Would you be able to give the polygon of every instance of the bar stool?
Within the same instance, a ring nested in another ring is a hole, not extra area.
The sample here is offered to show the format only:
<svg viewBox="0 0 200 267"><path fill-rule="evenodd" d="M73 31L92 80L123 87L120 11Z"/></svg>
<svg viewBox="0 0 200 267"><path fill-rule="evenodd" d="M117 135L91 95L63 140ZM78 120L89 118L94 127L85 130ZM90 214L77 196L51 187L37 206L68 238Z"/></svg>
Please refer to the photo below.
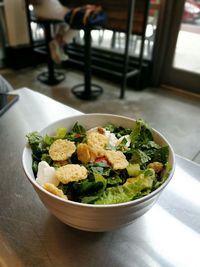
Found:
<svg viewBox="0 0 200 267"><path fill-rule="evenodd" d="M58 84L65 79L65 75L63 72L56 70L55 71L55 66L54 62L51 57L50 49L49 48L49 44L52 39L51 30L51 26L61 22L63 21L56 20L32 19L32 21L40 24L44 27L46 55L47 59L47 71L45 71L41 73L37 76L37 79L41 82L45 84L51 85L55 85ZM36 50L42 53L43 52L39 49L38 49Z"/></svg>
<svg viewBox="0 0 200 267"><path fill-rule="evenodd" d="M94 100L98 98L103 92L103 88L99 85L94 83L93 84L91 80L92 76L92 66L91 53L92 55L91 48L91 30L93 30L89 27L85 27L84 30L84 78L84 83L78 84L71 89L74 95L79 98L83 100Z"/></svg>
<svg viewBox="0 0 200 267"><path fill-rule="evenodd" d="M69 25L71 29L80 30L84 30L84 83L78 84L76 85L71 89L73 94L77 97L83 100L94 100L98 98L103 92L103 88L99 85L94 83L93 84L91 80L92 76L92 44L91 46L92 40L91 35L91 31L95 29L101 29L102 27L102 22L99 22L99 25L95 23L95 27L88 24L83 25L83 23L80 23L80 25L74 24L70 24L70 20L65 18L65 20Z"/></svg>
<svg viewBox="0 0 200 267"><path fill-rule="evenodd" d="M32 53L33 60L33 64L35 64L34 52L37 52L46 56L47 62L47 71L45 71L41 73L37 76L37 79L41 82L48 85L55 85L59 83L65 79L65 75L62 71L55 70L55 66L54 62L51 57L50 49L49 48L49 44L52 39L52 27L57 24L63 22L63 21L55 19L44 19L38 18L32 15L30 10L29 9L29 0L25 0L26 6L26 10L28 22L28 26L30 42ZM44 37L45 35L44 45L39 45L35 44L35 42L33 38L31 26L31 22L38 23L36 24L42 25L42 26L44 30Z"/></svg>

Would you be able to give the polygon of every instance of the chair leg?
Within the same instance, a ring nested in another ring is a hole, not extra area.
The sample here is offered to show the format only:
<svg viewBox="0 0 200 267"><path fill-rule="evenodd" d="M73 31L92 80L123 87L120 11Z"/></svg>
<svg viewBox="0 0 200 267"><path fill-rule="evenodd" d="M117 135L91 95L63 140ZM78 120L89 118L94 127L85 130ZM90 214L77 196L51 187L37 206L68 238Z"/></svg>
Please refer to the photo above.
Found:
<svg viewBox="0 0 200 267"><path fill-rule="evenodd" d="M54 76L54 63L52 59L51 60L51 55L49 45L50 41L52 40L51 35L51 26L48 22L48 24L45 23L44 25L45 29L46 44L47 58L48 71L49 75L49 80L52 80L53 81L55 77Z"/></svg>
<svg viewBox="0 0 200 267"><path fill-rule="evenodd" d="M92 94L91 93L91 74L92 76L91 67L92 62L91 57L91 32L89 28L87 27L86 26L85 33L85 46L84 44L85 52L84 58L85 74L85 93L88 95Z"/></svg>
<svg viewBox="0 0 200 267"><path fill-rule="evenodd" d="M116 33L114 30L112 33L111 44L111 48L114 49L115 48L116 38Z"/></svg>
<svg viewBox="0 0 200 267"><path fill-rule="evenodd" d="M120 99L123 99L125 95L125 89L127 82L127 78L128 66L129 52L128 54L129 46L129 40L130 36L131 35L127 34L126 39L125 47L124 62L122 76L121 90L120 93Z"/></svg>
<svg viewBox="0 0 200 267"><path fill-rule="evenodd" d="M122 79L120 95L120 99L123 99L125 94L125 89L127 82L128 63L129 57L129 46L130 36L132 32L133 12L134 13L135 0L130 0L130 2L129 7L130 5L128 16L127 26L126 37L125 50L124 61L122 73Z"/></svg>
<svg viewBox="0 0 200 267"><path fill-rule="evenodd" d="M142 70L143 58L145 43L146 33L146 29L148 18L149 7L150 5L150 1L148 1L145 9L145 19L143 23L143 33L141 37L141 42L139 58L138 65L139 74L137 78L136 84L136 88L137 90L141 90L142 88L141 82Z"/></svg>
<svg viewBox="0 0 200 267"><path fill-rule="evenodd" d="M137 90L141 90L141 75L142 71L143 57L144 50L145 40L145 33L141 38L140 53L139 55L138 66L139 73L136 81L136 88Z"/></svg>

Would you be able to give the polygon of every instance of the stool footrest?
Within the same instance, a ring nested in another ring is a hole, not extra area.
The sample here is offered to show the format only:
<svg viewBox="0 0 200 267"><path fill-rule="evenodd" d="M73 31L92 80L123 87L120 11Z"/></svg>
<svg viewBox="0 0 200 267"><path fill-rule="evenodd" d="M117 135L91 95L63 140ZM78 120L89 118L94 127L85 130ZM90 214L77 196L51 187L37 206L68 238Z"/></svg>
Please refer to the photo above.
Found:
<svg viewBox="0 0 200 267"><path fill-rule="evenodd" d="M77 97L83 100L94 100L98 98L103 92L103 88L100 86L96 84L91 84L91 87L88 93L85 89L85 84L79 84L75 86L71 89L73 94Z"/></svg>
<svg viewBox="0 0 200 267"><path fill-rule="evenodd" d="M57 71L54 71L53 77L51 74L50 76L48 71L44 71L46 72L43 72L37 76L37 79L41 82L48 85L56 85L58 84L65 79L65 74L61 72Z"/></svg>

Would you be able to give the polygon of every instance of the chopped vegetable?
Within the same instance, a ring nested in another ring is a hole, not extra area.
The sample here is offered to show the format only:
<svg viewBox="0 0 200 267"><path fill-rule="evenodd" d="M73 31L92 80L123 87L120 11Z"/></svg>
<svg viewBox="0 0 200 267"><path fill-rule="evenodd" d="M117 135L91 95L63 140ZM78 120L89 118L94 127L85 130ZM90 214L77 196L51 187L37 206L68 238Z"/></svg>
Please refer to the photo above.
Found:
<svg viewBox="0 0 200 267"><path fill-rule="evenodd" d="M140 165L136 163L137 164L133 164L129 163L129 164L126 169L127 169L128 174L130 177L134 177L139 175L140 171Z"/></svg>

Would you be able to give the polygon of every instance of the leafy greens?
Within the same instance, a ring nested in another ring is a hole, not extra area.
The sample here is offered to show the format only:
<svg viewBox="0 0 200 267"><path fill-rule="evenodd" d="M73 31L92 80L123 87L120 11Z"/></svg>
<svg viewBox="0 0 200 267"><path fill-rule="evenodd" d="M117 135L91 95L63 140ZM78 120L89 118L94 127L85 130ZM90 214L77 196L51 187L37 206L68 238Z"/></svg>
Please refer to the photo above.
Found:
<svg viewBox="0 0 200 267"><path fill-rule="evenodd" d="M128 168L116 170L112 169L112 164L104 157L83 165L78 159L76 150L69 160L69 163L82 165L88 170L88 175L86 179L80 181L76 181L65 184L60 183L58 186L70 200L84 203L101 204L112 204L125 202L145 196L156 189L165 182L171 171L171 167L168 162L169 154L169 146L161 146L155 143L151 129L144 120L138 119L132 129L114 125L109 123L102 128L115 135L116 139L122 138L121 142L114 147L111 145L105 149L122 151L129 163ZM65 139L74 142L76 146L81 143L87 143L87 130L77 122L69 132L66 128L58 128L54 136L45 135L43 138L37 131L27 134L28 142L32 150L32 168L36 178L37 175L39 161L45 161L51 166L58 168L57 163L53 161L49 155L49 149L53 142L58 139ZM148 164L157 162L163 165L162 171L157 172ZM127 141L123 136L130 136L130 143L128 147L126 145Z"/></svg>

